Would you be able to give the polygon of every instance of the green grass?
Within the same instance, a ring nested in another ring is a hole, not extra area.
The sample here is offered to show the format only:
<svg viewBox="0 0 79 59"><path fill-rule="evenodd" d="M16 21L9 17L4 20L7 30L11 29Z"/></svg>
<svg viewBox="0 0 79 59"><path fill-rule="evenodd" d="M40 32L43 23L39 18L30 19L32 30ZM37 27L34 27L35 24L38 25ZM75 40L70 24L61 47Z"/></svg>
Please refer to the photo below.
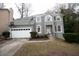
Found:
<svg viewBox="0 0 79 59"><path fill-rule="evenodd" d="M17 56L54 56L54 55L58 56L62 56L71 55L69 56L74 55L79 55L79 44L72 43L72 44L64 42L65 41L59 40L51 40L47 42L33 42L24 44L21 48L22 49L20 49L14 54Z"/></svg>

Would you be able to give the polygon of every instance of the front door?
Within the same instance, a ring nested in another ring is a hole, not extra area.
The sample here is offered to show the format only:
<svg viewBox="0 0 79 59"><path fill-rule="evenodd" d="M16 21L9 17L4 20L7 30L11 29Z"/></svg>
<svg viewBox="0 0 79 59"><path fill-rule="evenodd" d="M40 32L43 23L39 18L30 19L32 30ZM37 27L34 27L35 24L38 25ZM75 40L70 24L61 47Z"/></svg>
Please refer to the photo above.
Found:
<svg viewBox="0 0 79 59"><path fill-rule="evenodd" d="M47 35L48 34L52 34L52 26L51 25L47 25L46 28Z"/></svg>

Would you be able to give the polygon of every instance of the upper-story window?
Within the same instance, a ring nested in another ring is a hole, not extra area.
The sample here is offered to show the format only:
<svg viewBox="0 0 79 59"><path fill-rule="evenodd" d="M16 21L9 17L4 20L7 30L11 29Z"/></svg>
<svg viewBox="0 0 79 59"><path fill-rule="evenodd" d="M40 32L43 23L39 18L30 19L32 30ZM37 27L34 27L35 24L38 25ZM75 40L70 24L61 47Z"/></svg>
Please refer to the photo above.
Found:
<svg viewBox="0 0 79 59"><path fill-rule="evenodd" d="M47 21L50 21L51 18L49 17L47 17Z"/></svg>
<svg viewBox="0 0 79 59"><path fill-rule="evenodd" d="M41 17L39 16L36 17L36 22L41 22Z"/></svg>
<svg viewBox="0 0 79 59"><path fill-rule="evenodd" d="M54 16L54 20L56 21L56 16Z"/></svg>
<svg viewBox="0 0 79 59"><path fill-rule="evenodd" d="M48 15L46 17L45 15L45 20L46 22L51 21L52 21L52 16Z"/></svg>
<svg viewBox="0 0 79 59"><path fill-rule="evenodd" d="M60 20L60 18L57 18L57 20Z"/></svg>
<svg viewBox="0 0 79 59"><path fill-rule="evenodd" d="M58 15L56 18L57 21L60 21L61 19L60 15L59 17Z"/></svg>

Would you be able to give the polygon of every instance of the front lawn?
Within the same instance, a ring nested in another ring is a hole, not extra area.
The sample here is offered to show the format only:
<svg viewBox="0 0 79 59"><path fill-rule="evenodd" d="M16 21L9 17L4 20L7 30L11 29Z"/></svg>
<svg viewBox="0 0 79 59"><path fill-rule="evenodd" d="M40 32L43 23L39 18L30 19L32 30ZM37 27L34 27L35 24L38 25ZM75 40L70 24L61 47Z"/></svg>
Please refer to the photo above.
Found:
<svg viewBox="0 0 79 59"><path fill-rule="evenodd" d="M66 56L69 55L67 56L75 55L79 55L79 44L71 43L67 43L62 40L55 39L57 40L52 40L44 42L32 42L24 44L15 54L17 56Z"/></svg>

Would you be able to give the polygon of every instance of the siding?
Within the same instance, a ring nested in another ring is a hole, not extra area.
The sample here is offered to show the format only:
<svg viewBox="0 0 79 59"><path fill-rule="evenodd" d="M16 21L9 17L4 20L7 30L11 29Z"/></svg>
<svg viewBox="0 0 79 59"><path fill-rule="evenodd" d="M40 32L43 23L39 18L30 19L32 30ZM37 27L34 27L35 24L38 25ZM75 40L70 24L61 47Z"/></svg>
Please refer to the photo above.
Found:
<svg viewBox="0 0 79 59"><path fill-rule="evenodd" d="M8 27L10 23L10 14L8 10L7 9L5 10L0 10L0 33L8 29Z"/></svg>

